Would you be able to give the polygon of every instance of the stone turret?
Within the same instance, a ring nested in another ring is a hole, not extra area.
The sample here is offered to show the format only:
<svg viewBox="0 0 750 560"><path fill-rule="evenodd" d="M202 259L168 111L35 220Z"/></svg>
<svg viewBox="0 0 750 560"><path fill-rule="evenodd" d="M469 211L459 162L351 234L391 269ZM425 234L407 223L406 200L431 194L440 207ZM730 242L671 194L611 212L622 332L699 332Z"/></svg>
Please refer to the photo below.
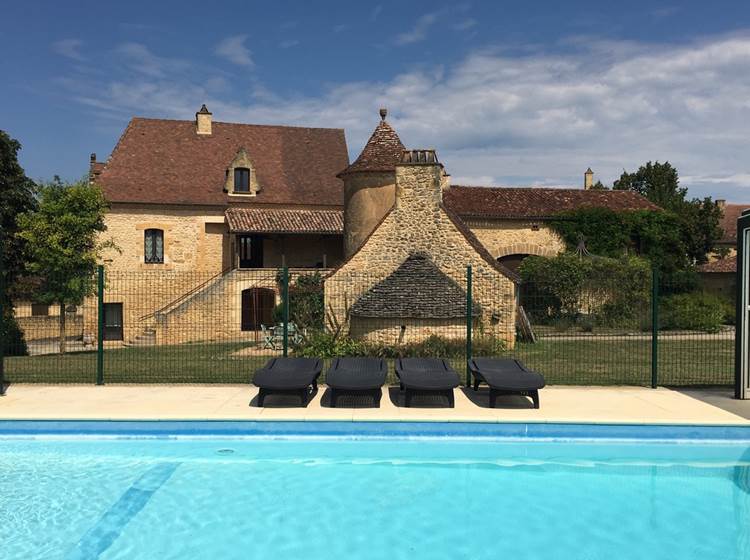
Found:
<svg viewBox="0 0 750 560"><path fill-rule="evenodd" d="M401 160L404 147L396 132L386 120L387 112L386 108L380 108L381 119L358 158L338 175L344 182L344 255L346 259L357 250L395 203L395 167Z"/></svg>
<svg viewBox="0 0 750 560"><path fill-rule="evenodd" d="M589 190L593 188L594 184L594 173L589 166L584 174L584 189Z"/></svg>

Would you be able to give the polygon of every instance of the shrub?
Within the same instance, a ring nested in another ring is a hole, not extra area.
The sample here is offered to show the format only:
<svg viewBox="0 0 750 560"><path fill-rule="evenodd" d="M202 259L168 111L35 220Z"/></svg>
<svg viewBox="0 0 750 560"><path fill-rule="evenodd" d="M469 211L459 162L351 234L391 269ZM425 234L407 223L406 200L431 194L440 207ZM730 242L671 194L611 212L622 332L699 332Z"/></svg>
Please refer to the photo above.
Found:
<svg viewBox="0 0 750 560"><path fill-rule="evenodd" d="M365 356L369 355L366 347L362 342L356 341L348 337L337 337L331 333L323 331L315 331L306 337L304 341L294 349L295 354L304 357L316 357L324 359L342 356Z"/></svg>
<svg viewBox="0 0 750 560"><path fill-rule="evenodd" d="M10 309L10 305L4 305L4 311L5 315L0 325L0 342L3 346L3 351L5 356L24 356L28 354L28 349L24 337L23 332L19 327L14 315Z"/></svg>
<svg viewBox="0 0 750 560"><path fill-rule="evenodd" d="M355 340L348 337L337 337L327 332L316 332L310 336L295 349L295 353L300 356L310 357L331 358L342 356L366 356L390 359L402 357L425 357L464 358L466 350L466 339L449 339L435 335L430 336L422 341L398 345L388 345ZM500 354L506 350L505 342L494 337L482 337L473 341L473 354L490 356Z"/></svg>
<svg viewBox="0 0 750 560"><path fill-rule="evenodd" d="M716 295L703 292L694 292L669 296L664 298L662 305L661 327L667 329L680 329L697 330L707 332L717 332L723 323L726 312L726 302Z"/></svg>
<svg viewBox="0 0 750 560"><path fill-rule="evenodd" d="M290 282L288 293L289 297L289 315L290 321L295 323L299 328L314 329L322 329L324 325L324 305L323 278L319 273L299 275L294 282ZM283 303L274 307L273 321L279 323L283 321ZM280 273L277 277L277 282L281 285L281 276Z"/></svg>
<svg viewBox="0 0 750 560"><path fill-rule="evenodd" d="M651 272L649 263L643 259L635 257L622 257L618 259L595 257L582 257L573 253L565 253L551 258L531 256L524 260L519 270L524 282L521 288L521 304L534 323L551 325L558 330L565 330L579 323L582 315L586 315L585 325L595 326L637 326L650 297Z"/></svg>

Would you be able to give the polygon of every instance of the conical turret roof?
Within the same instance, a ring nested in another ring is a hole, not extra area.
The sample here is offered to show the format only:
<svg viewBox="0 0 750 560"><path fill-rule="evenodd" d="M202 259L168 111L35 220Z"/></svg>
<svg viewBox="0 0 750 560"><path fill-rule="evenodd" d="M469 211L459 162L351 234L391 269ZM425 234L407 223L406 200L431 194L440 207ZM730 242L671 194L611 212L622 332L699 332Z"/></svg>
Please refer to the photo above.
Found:
<svg viewBox="0 0 750 560"><path fill-rule="evenodd" d="M383 172L393 171L396 164L400 162L404 146L396 132L385 119L386 111L381 109L381 120L377 126L357 159L338 175L338 176L355 172L370 172L374 171Z"/></svg>

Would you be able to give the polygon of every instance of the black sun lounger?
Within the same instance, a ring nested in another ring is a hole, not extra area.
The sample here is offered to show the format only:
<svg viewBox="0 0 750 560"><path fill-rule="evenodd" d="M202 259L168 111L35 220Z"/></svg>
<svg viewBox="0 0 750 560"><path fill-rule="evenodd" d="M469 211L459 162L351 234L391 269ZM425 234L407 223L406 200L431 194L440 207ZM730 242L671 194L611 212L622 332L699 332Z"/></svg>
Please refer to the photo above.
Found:
<svg viewBox="0 0 750 560"><path fill-rule="evenodd" d="M309 398L317 389L317 380L321 373L322 369L321 361L316 358L298 358L281 357L271 359L263 368L256 371L253 378L253 382L259 389L257 405L262 408L266 394L272 393L293 394L300 394L302 406L306 406Z"/></svg>
<svg viewBox="0 0 750 560"><path fill-rule="evenodd" d="M450 407L454 407L454 398L453 389L459 385L459 376L444 359L434 358L401 358L396 361L395 370L400 382L401 389L405 392L405 406L409 408L413 394L442 394L446 396Z"/></svg>
<svg viewBox="0 0 750 560"><path fill-rule="evenodd" d="M348 394L372 394L375 405L379 404L382 393L381 389L386 379L387 369L384 360L379 358L349 358L336 358L326 374L326 382L330 389L330 407L336 407L338 396L343 393Z"/></svg>
<svg viewBox="0 0 750 560"><path fill-rule="evenodd" d="M539 409L539 396L538 391L545 386L544 377L539 373L529 370L517 359L475 358L470 361L470 370L474 378L474 391L478 390L479 384L483 382L490 387L490 407L494 408L497 396L504 394L518 394L531 397L535 408Z"/></svg>

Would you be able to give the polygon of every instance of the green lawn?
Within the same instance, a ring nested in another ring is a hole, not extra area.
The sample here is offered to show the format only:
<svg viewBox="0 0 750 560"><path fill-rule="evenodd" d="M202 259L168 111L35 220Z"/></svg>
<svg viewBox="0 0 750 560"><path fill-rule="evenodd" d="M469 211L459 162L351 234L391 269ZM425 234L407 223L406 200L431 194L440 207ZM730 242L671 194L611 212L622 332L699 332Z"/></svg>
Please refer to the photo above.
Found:
<svg viewBox="0 0 750 560"><path fill-rule="evenodd" d="M247 347L247 343L210 343L106 350L104 354L105 383L243 383L248 382L254 370L261 366L269 358L261 356L234 357L234 352ZM520 358L530 367L543 373L549 384L570 384L601 385L616 384L649 385L651 377L651 344L649 340L592 339L545 340L536 344L520 344L508 355ZM734 341L707 336L661 341L659 347L659 385L731 384L733 380ZM96 352L5 358L6 377L10 382L94 383L96 376ZM463 378L465 371L465 360L459 356L450 359ZM393 381L392 371L388 377Z"/></svg>

